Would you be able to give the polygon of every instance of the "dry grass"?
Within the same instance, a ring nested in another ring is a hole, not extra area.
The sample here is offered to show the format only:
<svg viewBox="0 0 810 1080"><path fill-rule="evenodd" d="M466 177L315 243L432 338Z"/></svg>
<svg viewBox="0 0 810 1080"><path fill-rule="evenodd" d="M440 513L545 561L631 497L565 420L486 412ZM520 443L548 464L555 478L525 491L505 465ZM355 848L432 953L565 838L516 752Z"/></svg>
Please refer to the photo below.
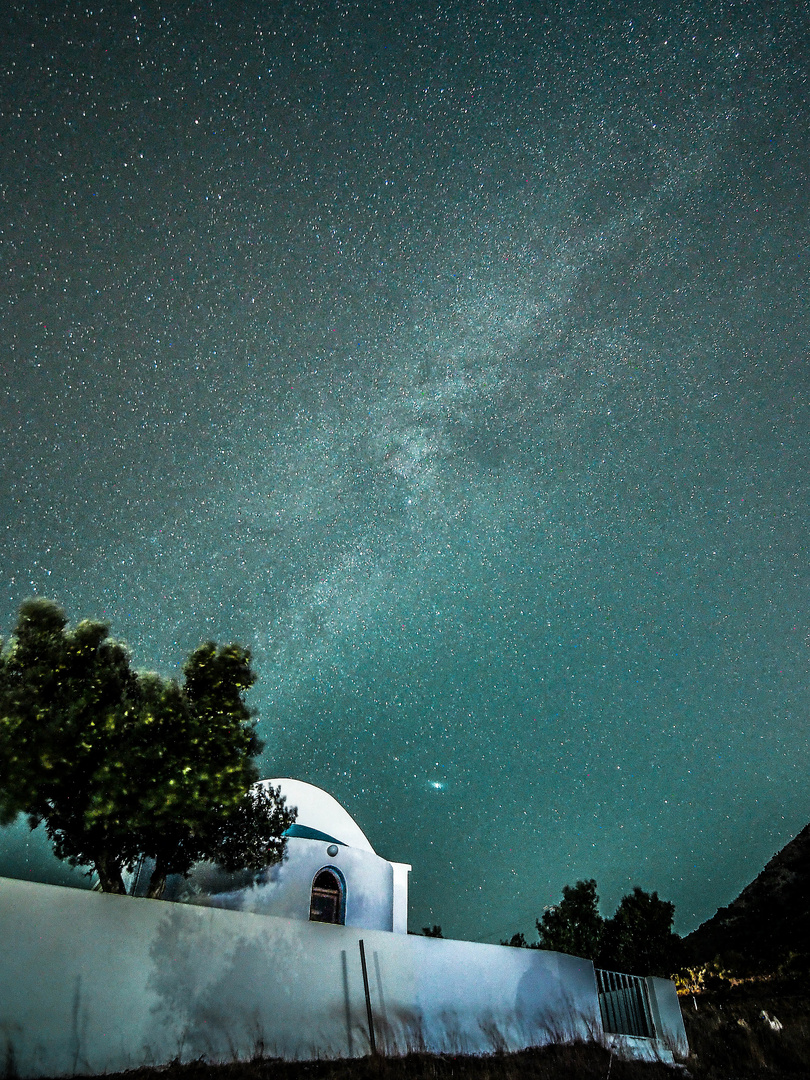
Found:
<svg viewBox="0 0 810 1080"><path fill-rule="evenodd" d="M763 986L741 986L723 994L681 998L682 1007L691 1053L687 1065L692 1076L700 1080L803 1080L810 1078L810 1001L798 993L763 993ZM767 1018L782 1025L775 1031Z"/></svg>
<svg viewBox="0 0 810 1080"><path fill-rule="evenodd" d="M685 1076L697 1080L810 1080L810 1002L795 985L778 988L763 983L733 986L721 992L680 998L691 1052L684 1066L621 1060L597 1042L579 1042L551 1045L518 1052L476 1056L411 1053L403 1056L294 1062L258 1057L254 1061L215 1065L201 1061L134 1070L105 1080L677 1080ZM763 1011L780 1025L776 1030L763 1015Z"/></svg>
<svg viewBox="0 0 810 1080"><path fill-rule="evenodd" d="M164 1080L167 1074L174 1080L452 1080L589 1080L672 1080L674 1069L663 1064L622 1061L603 1046L593 1043L574 1043L530 1049L520 1052L478 1056L411 1054L399 1057L383 1057L294 1063L267 1059L224 1065L209 1065L199 1062L156 1069L142 1069L123 1074L122 1080Z"/></svg>

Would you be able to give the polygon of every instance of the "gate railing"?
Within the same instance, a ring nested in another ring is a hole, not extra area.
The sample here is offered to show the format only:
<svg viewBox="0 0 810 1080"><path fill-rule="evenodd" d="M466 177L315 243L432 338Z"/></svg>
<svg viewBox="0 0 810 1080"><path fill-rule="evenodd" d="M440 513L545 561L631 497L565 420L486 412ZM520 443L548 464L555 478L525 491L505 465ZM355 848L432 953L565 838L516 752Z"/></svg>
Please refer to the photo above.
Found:
<svg viewBox="0 0 810 1080"><path fill-rule="evenodd" d="M599 1003L604 1031L608 1033L653 1038L655 1034L646 983L642 977L609 971L596 968L596 973Z"/></svg>

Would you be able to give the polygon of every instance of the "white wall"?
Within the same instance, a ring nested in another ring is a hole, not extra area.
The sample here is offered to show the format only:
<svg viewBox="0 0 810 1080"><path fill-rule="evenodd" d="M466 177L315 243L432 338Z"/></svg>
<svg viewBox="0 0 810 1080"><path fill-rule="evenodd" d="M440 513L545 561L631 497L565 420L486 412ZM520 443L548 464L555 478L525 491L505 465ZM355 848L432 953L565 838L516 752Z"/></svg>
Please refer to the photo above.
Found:
<svg viewBox="0 0 810 1080"><path fill-rule="evenodd" d="M364 1055L369 1051L369 1039L358 942L364 939L378 1048L389 1054L419 1047L434 1051L481 1052L518 1048L573 1036L600 1037L602 1032L592 963L557 953L420 937L84 891L0 878L0 1051L21 1077L110 1072L179 1059L231 1060L260 1052L289 1059Z"/></svg>
<svg viewBox="0 0 810 1080"><path fill-rule="evenodd" d="M393 881L392 928L393 933L408 934L408 910L409 874L412 868L411 864L397 863L392 863Z"/></svg>
<svg viewBox="0 0 810 1080"><path fill-rule="evenodd" d="M190 903L309 921L312 882L319 871L327 866L337 869L345 881L345 922L349 926L389 931L393 930L394 892L394 865L370 851L336 844L337 854L329 856L327 844L322 841L291 837L286 840L285 860L267 868L263 881L254 886L218 891L217 881L226 882L229 877L206 863L196 867L187 882L182 883L179 897ZM233 875L235 881L251 875ZM183 894L191 894L195 888L201 891L197 896Z"/></svg>
<svg viewBox="0 0 810 1080"><path fill-rule="evenodd" d="M657 1038L678 1056L685 1057L689 1051L683 1019L675 985L672 981L656 977L648 977L646 981Z"/></svg>

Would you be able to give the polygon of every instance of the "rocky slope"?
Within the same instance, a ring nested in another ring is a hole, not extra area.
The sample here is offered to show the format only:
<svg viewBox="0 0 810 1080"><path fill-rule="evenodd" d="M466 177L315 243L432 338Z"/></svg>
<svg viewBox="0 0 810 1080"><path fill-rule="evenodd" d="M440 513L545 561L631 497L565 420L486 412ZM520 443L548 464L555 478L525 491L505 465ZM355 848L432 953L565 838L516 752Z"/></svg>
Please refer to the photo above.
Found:
<svg viewBox="0 0 810 1080"><path fill-rule="evenodd" d="M789 957L797 954L810 962L810 823L769 861L761 872L728 907L723 908L684 939L689 956L695 961L710 961L717 955L736 964L774 970Z"/></svg>

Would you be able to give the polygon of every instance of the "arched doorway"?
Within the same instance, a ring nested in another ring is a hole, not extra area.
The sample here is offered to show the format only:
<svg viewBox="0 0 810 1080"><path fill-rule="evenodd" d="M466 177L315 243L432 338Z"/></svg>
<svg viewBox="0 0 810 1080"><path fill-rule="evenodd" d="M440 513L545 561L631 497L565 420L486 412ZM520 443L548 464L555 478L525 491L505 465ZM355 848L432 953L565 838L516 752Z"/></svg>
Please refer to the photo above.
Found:
<svg viewBox="0 0 810 1080"><path fill-rule="evenodd" d="M345 884L339 872L330 868L324 868L317 873L312 884L310 908L310 921L326 922L341 925L345 923Z"/></svg>

